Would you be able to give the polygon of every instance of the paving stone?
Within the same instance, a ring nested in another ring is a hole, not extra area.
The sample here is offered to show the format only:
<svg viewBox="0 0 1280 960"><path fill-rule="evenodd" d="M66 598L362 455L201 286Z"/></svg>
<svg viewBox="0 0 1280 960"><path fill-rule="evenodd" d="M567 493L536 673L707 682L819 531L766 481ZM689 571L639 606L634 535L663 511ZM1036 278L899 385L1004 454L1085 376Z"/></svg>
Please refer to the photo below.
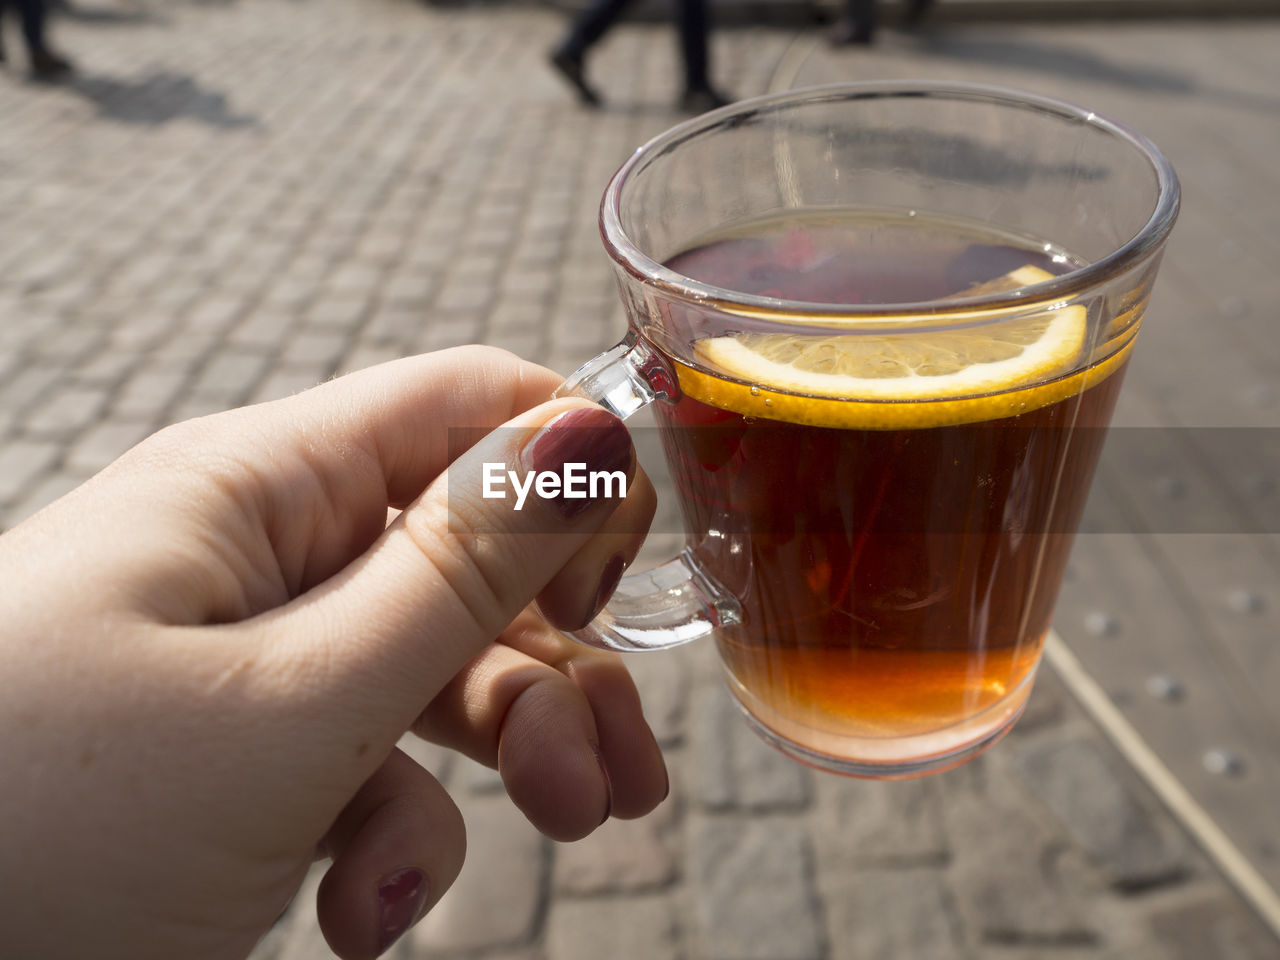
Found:
<svg viewBox="0 0 1280 960"><path fill-rule="evenodd" d="M695 763L694 792L701 804L707 809L800 810L809 802L812 776L808 770L764 743L748 726L727 692L719 685L698 691L694 701L691 737Z"/></svg>
<svg viewBox="0 0 1280 960"><path fill-rule="evenodd" d="M456 883L407 937L415 951L459 951L518 946L534 937L543 890L548 842L527 822L505 795L473 798L462 807L467 826L468 846L466 863Z"/></svg>
<svg viewBox="0 0 1280 960"><path fill-rule="evenodd" d="M494 346L500 347L526 359L535 360L545 354L546 350L545 346L546 340L545 334L539 330L525 330L509 331L499 334L491 334L486 338L486 342Z"/></svg>
<svg viewBox="0 0 1280 960"><path fill-rule="evenodd" d="M410 344L422 329L431 322L433 310L424 304L414 305L402 301L379 304L359 332L359 340L365 344Z"/></svg>
<svg viewBox="0 0 1280 960"><path fill-rule="evenodd" d="M221 332L214 330L209 331L187 328L179 331L152 351L149 360L159 366L168 366L193 370L198 367L219 350L223 337Z"/></svg>
<svg viewBox="0 0 1280 960"><path fill-rule="evenodd" d="M145 350L154 346L171 334L176 326L176 314L172 311L158 308L153 305L120 305L112 311L111 330L111 341L121 347Z"/></svg>
<svg viewBox="0 0 1280 960"><path fill-rule="evenodd" d="M1065 847L1064 839L1028 809L1008 771L989 754L939 776L946 800L943 806L945 828L951 843L952 864L947 876L956 899L957 910L971 944L1019 944L1040 947L1096 944L1098 938L1080 893L1068 887L1056 863Z"/></svg>
<svg viewBox="0 0 1280 960"><path fill-rule="evenodd" d="M444 311L437 307L427 321L423 323L410 345L413 351L428 352L481 341L484 324L483 312L468 310ZM529 358L536 361L536 357Z"/></svg>
<svg viewBox="0 0 1280 960"><path fill-rule="evenodd" d="M143 369L128 379L123 385L110 407L110 413L123 419L145 419L158 416L182 394L191 375L184 369Z"/></svg>
<svg viewBox="0 0 1280 960"><path fill-rule="evenodd" d="M279 362L292 366L313 366L320 372L320 379L331 374L339 359L345 352L350 338L346 333L325 331L321 332L304 331L298 334L287 343L280 355Z"/></svg>
<svg viewBox="0 0 1280 960"><path fill-rule="evenodd" d="M221 402L228 406L243 403L266 373L270 360L269 356L260 352L241 349L226 349L215 354L195 380L193 386L193 396Z"/></svg>
<svg viewBox="0 0 1280 960"><path fill-rule="evenodd" d="M1012 729L1009 735L1017 739L1033 734L1044 727L1058 723L1062 720L1068 709L1067 699L1069 695L1056 673L1043 661L1037 671L1033 688L1022 715Z"/></svg>
<svg viewBox="0 0 1280 960"><path fill-rule="evenodd" d="M329 293L338 296L366 295L378 288L384 271L371 265L354 263L349 263L341 266L329 277L326 286Z"/></svg>
<svg viewBox="0 0 1280 960"><path fill-rule="evenodd" d="M436 312L447 315L456 312L468 312L485 309L494 297L494 288L492 283L449 279L443 284L437 297L434 308Z"/></svg>
<svg viewBox="0 0 1280 960"><path fill-rule="evenodd" d="M419 267L397 269L379 289L384 302L420 305L427 302L439 285L438 275L432 270Z"/></svg>
<svg viewBox="0 0 1280 960"><path fill-rule="evenodd" d="M105 408L108 400L108 393L101 388L76 386L57 391L32 410L25 419L25 431L33 437L48 438L66 438L90 425Z"/></svg>
<svg viewBox="0 0 1280 960"><path fill-rule="evenodd" d="M1117 770L1095 741L1066 733L1010 746L1008 753L1027 788L1041 799L1061 820L1074 841L1101 866L1110 882L1120 889L1137 890L1179 880L1189 869L1187 842L1183 837L1137 797L1135 776L1128 770Z"/></svg>
<svg viewBox="0 0 1280 960"><path fill-rule="evenodd" d="M255 403L281 399L289 397L315 386L327 378L327 371L314 367L282 367L274 370L261 382L250 398L250 402Z"/></svg>
<svg viewBox="0 0 1280 960"><path fill-rule="evenodd" d="M675 744L684 737L684 722L687 715L691 683L686 658L677 651L668 653L640 654L624 658L624 662L634 681L640 694L646 719L655 737L661 745Z"/></svg>
<svg viewBox="0 0 1280 960"><path fill-rule="evenodd" d="M642 818L634 820L611 819L586 838L573 843L556 845L553 869L553 888L557 893L587 896L658 889L672 883L678 874L674 837L678 805L671 797L655 811Z"/></svg>
<svg viewBox="0 0 1280 960"><path fill-rule="evenodd" d="M17 374L0 384L0 407L15 412L21 411L40 398L58 382L64 372L60 367L48 365L28 366L21 369Z"/></svg>
<svg viewBox="0 0 1280 960"><path fill-rule="evenodd" d="M547 922L546 955L557 960L598 960L608 957L626 960L677 960L681 957L676 912L664 896L643 896L594 900L557 899L551 907Z"/></svg>
<svg viewBox="0 0 1280 960"><path fill-rule="evenodd" d="M340 363L336 372L338 376L405 356L405 352L394 346L382 345L358 345L352 347Z"/></svg>
<svg viewBox="0 0 1280 960"><path fill-rule="evenodd" d="M411 734L406 734L399 742L397 746L441 783L446 783L457 755L445 748L429 742Z"/></svg>
<svg viewBox="0 0 1280 960"><path fill-rule="evenodd" d="M242 399L191 395L192 380L228 346L268 356L252 396L293 392L321 361L351 370L403 354L481 339L526 350L565 373L618 338L625 327L610 266L596 232L596 208L605 180L636 144L672 123L679 63L668 25L622 26L609 37L607 90L618 109L581 111L545 68L544 52L564 28L561 12L525 8L449 11L418 3L260 0L254 4L167 4L163 20L118 25L104 46L99 24L71 16L56 25L69 50L96 50L95 72L122 81L100 104L20 84L0 84L0 223L17 242L0 246L0 489L9 523L81 481L73 469L106 457L110 422L210 412ZM585 844L557 849L530 884L508 884L505 854L477 874L486 912L471 919L471 947L397 945L392 960L558 960L585 952L628 960L674 955L693 960L739 951L772 958L792 916L817 915L814 957L948 958L945 918L958 918L967 960L1166 960L1188 956L1249 960L1280 955L1224 884L1194 859L1186 882L1151 886L1150 849L1140 845L1138 890L1112 884L1113 871L1076 836L1098 824L1071 824L1044 794L1063 755L1051 755L1024 786L1006 762L1081 714L1044 673L1021 722L993 755L1003 759L911 784L854 785L810 773L812 804L733 754L736 734L771 760L736 716L734 735L707 728L691 700L719 681L714 646L704 644L635 662L647 712L676 773L673 796L656 820L611 824ZM1181 24L948 25L919 50L888 35L863 64L879 76L938 75L1036 87L1101 106L1165 142L1186 184L1186 205L1161 280L1181 272L1186 281L1158 303L1125 392L1181 416L1259 417L1275 410L1274 343L1265 326L1273 289L1275 172L1260 159L1276 155L1274 127L1254 122L1276 83L1271 25L1207 20ZM715 72L735 94L763 91L785 48L805 59L798 83L847 78L853 61L789 30L756 27L715 34ZM84 385L118 392L82 433L66 433L44 462L7 476L3 452L22 442L26 411ZM1222 585L1188 596L1230 643L1266 631L1279 604L1237 604ZM329 958L309 904L295 904L254 960ZM495 774L428 747L421 760L454 788L464 805L506 802ZM699 876L712 878L720 914L701 904L693 852L705 823L704 776L727 852ZM340 354L283 366L278 355L302 332L351 338ZM1098 647L1165 643L1139 604ZM1270 797L1254 756L1247 776L1226 784L1223 795ZM1262 596L1274 563L1264 558L1228 584ZM191 80L134 88L125 82L140 62ZM667 842L690 839L669 881L652 834ZM761 849L770 830L797 829L802 853ZM520 915L533 916L508 946L485 940ZM503 844L472 823L472 871L481 846ZM710 915L746 920L720 937L705 922ZM1244 681L1261 684L1270 647L1258 642L1258 667ZM236 109L258 120L250 132L226 122ZM431 303L452 282L458 310ZM929 811L940 798L946 835L931 826ZM1160 596L1182 596L1174 577ZM1203 711L1195 694L1179 710ZM1208 803L1226 828L1236 821Z"/></svg>
<svg viewBox="0 0 1280 960"><path fill-rule="evenodd" d="M404 240L400 232L384 229L372 231L360 240L354 255L362 261L375 266L381 266L393 261L403 245Z"/></svg>
<svg viewBox="0 0 1280 960"><path fill-rule="evenodd" d="M696 817L690 828L688 897L691 901L699 940L698 955L714 960L820 960L827 952L820 907L812 873L812 854L803 830L796 822L779 817L740 819Z"/></svg>
<svg viewBox="0 0 1280 960"><path fill-rule="evenodd" d="M92 325L72 322L68 320L56 329L51 329L30 346L31 355L37 362L46 361L71 367L82 363L100 349L107 335Z"/></svg>
<svg viewBox="0 0 1280 960"><path fill-rule="evenodd" d="M497 770L464 756L458 756L453 768L453 782L457 787L470 793L484 795L505 794L505 786Z"/></svg>
<svg viewBox="0 0 1280 960"><path fill-rule="evenodd" d="M502 277L500 285L504 294L532 300L546 299L556 292L556 278L550 271L543 269L513 269L507 271Z"/></svg>
<svg viewBox="0 0 1280 960"><path fill-rule="evenodd" d="M1257 916L1242 906L1239 901L1220 892L1203 892L1196 897L1155 912L1150 921L1154 937L1168 960L1199 960L1212 957L1234 960L1271 960L1280 955L1280 941L1266 931Z"/></svg>
<svg viewBox="0 0 1280 960"><path fill-rule="evenodd" d="M859 866L916 865L944 866L948 861L949 849L943 829L940 806L947 801L935 780L929 778L879 782L822 776L817 783L818 814L814 821L815 838L819 861L824 870L855 869Z"/></svg>
<svg viewBox="0 0 1280 960"><path fill-rule="evenodd" d="M106 387L111 387L117 384L141 365L142 359L139 352L115 347L109 347L97 351L82 362L75 371L75 379L78 384Z"/></svg>
<svg viewBox="0 0 1280 960"><path fill-rule="evenodd" d="M167 411L166 422L172 424L223 412L234 407L235 403L208 396L196 396L182 399Z"/></svg>
<svg viewBox="0 0 1280 960"><path fill-rule="evenodd" d="M490 331L493 336L501 336L512 331L527 332L541 332L546 328L550 311L549 304L505 296L493 305L490 315Z"/></svg>
<svg viewBox="0 0 1280 960"><path fill-rule="evenodd" d="M153 432L155 428L151 421L105 420L90 427L69 447L64 464L72 471L89 474L96 473Z"/></svg>
<svg viewBox="0 0 1280 960"><path fill-rule="evenodd" d="M24 492L28 485L55 462L61 451L60 445L52 442L28 440L14 440L5 443L0 449L0 503L12 500Z"/></svg>
<svg viewBox="0 0 1280 960"><path fill-rule="evenodd" d="M263 293L260 302L260 306L274 310L293 312L298 311L311 300L315 293L315 282L310 279L302 279L282 274L277 274L270 285Z"/></svg>
<svg viewBox="0 0 1280 960"><path fill-rule="evenodd" d="M227 343L237 347L243 347L264 352L277 348L288 339L296 325L296 315L292 310L274 305L257 307L243 317L228 334Z"/></svg>
<svg viewBox="0 0 1280 960"><path fill-rule="evenodd" d="M832 945L830 960L967 960L969 953L963 942L950 891L940 870L925 867L909 869L875 869L841 872L822 887Z"/></svg>
<svg viewBox="0 0 1280 960"><path fill-rule="evenodd" d="M369 309L370 301L367 297L347 295L341 296L326 295L321 297L308 308L307 315L308 323L316 327L339 329L354 329Z"/></svg>
<svg viewBox="0 0 1280 960"><path fill-rule="evenodd" d="M243 297L212 296L201 299L192 309L185 321L186 328L210 332L221 332L231 328L244 313L247 305Z"/></svg>

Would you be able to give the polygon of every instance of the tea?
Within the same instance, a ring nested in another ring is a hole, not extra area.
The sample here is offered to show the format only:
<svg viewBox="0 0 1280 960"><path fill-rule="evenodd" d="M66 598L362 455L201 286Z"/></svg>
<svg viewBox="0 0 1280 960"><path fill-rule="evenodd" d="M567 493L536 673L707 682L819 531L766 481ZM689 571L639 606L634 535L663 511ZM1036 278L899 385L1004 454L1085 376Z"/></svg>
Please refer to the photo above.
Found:
<svg viewBox="0 0 1280 960"><path fill-rule="evenodd" d="M857 337L797 324L795 336L752 333L750 321L725 338L723 322L704 331L696 308L665 319L668 330L695 343L701 369L673 360L681 388L678 400L657 405L667 456L698 564L741 602L742 623L723 630L719 643L732 688L747 712L813 763L895 762L904 747L912 758L949 755L989 730L1003 731L1025 700L1120 384L1135 325L1092 353L1092 362L1080 370L1086 335L1083 307L1076 316L1050 315L1029 333L996 335L1004 384L977 394L963 388L966 331L914 334L909 327L845 348ZM960 295L1031 265L1037 277L1066 272L1079 264L1052 246L953 221L853 214L760 222L708 240L669 260L672 270L732 290L814 303L905 303ZM1016 367L1048 339L1068 337L1074 373ZM832 391L849 364L856 364L874 399ZM929 399L913 396L901 363L929 372ZM959 392L936 391L950 370L960 371ZM825 385L819 392L802 389L807 376ZM780 385L768 374L794 369Z"/></svg>

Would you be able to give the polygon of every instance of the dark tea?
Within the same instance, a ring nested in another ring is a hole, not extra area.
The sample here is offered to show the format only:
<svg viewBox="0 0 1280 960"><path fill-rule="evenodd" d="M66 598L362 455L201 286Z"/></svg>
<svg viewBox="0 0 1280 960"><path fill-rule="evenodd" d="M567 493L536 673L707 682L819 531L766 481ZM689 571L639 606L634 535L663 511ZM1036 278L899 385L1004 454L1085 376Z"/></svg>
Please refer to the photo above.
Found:
<svg viewBox="0 0 1280 960"><path fill-rule="evenodd" d="M742 620L719 633L723 663L740 704L787 750L813 763L848 768L850 758L872 764L950 755L1004 732L1025 702L1137 325L1108 323L1073 305L1035 318L930 328L927 319L864 334L796 320L794 333L754 332L750 318L728 333L722 316L704 330L697 307L663 318L664 335L692 343L698 366L673 360L680 396L658 406L667 456L699 567L741 602ZM892 304L923 302L1023 285L1074 269L1076 261L1051 245L915 215L869 217L851 214L756 223L699 243L668 262L680 274L730 290L811 303Z"/></svg>

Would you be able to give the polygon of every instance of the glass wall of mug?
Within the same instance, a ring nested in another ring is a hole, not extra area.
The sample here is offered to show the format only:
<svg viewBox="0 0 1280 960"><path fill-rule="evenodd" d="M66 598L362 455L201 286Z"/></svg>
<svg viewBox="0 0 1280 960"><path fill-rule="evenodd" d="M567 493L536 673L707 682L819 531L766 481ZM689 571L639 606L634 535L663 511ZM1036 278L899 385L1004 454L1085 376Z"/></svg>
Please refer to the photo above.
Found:
<svg viewBox="0 0 1280 960"><path fill-rule="evenodd" d="M652 648L712 635L737 702L766 739L805 762L857 776L905 776L945 768L977 753L1003 735L1025 704L1090 481L1178 204L1177 178L1152 144L1120 125L1065 103L974 86L868 84L814 89L748 101L683 124L647 144L619 171L604 196L600 223L627 309L630 330L620 345L588 364L565 386L621 413L653 403L689 539L683 555L653 571L625 578L612 604L578 639L616 649Z"/></svg>

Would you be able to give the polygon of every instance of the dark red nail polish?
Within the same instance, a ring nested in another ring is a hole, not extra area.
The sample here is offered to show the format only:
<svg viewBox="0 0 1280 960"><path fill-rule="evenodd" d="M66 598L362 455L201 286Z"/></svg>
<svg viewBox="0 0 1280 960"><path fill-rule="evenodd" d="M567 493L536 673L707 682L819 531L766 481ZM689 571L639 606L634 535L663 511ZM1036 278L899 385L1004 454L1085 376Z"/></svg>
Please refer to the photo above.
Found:
<svg viewBox="0 0 1280 960"><path fill-rule="evenodd" d="M580 478L596 474L621 473L629 482L633 473L633 448L630 435L620 419L607 411L597 408L579 408L556 417L535 436L525 454L529 467L538 473L552 473L564 476L566 464L575 464ZM598 501L606 488L616 497L620 485L600 483L596 488L597 496L566 496L563 490L546 500L565 520L577 517Z"/></svg>
<svg viewBox="0 0 1280 960"><path fill-rule="evenodd" d="M592 617L596 615L604 606L618 585L625 568L625 560L622 554L615 554L606 564L595 596Z"/></svg>
<svg viewBox="0 0 1280 960"><path fill-rule="evenodd" d="M611 816L613 799L611 780L599 746L596 742L590 742L591 748L600 770L606 791L606 804L604 814L600 822L602 826Z"/></svg>
<svg viewBox="0 0 1280 960"><path fill-rule="evenodd" d="M378 936L378 954L382 954L404 934L419 916L428 898L428 885L424 872L414 866L398 870L384 877L378 884L377 890L380 912Z"/></svg>

